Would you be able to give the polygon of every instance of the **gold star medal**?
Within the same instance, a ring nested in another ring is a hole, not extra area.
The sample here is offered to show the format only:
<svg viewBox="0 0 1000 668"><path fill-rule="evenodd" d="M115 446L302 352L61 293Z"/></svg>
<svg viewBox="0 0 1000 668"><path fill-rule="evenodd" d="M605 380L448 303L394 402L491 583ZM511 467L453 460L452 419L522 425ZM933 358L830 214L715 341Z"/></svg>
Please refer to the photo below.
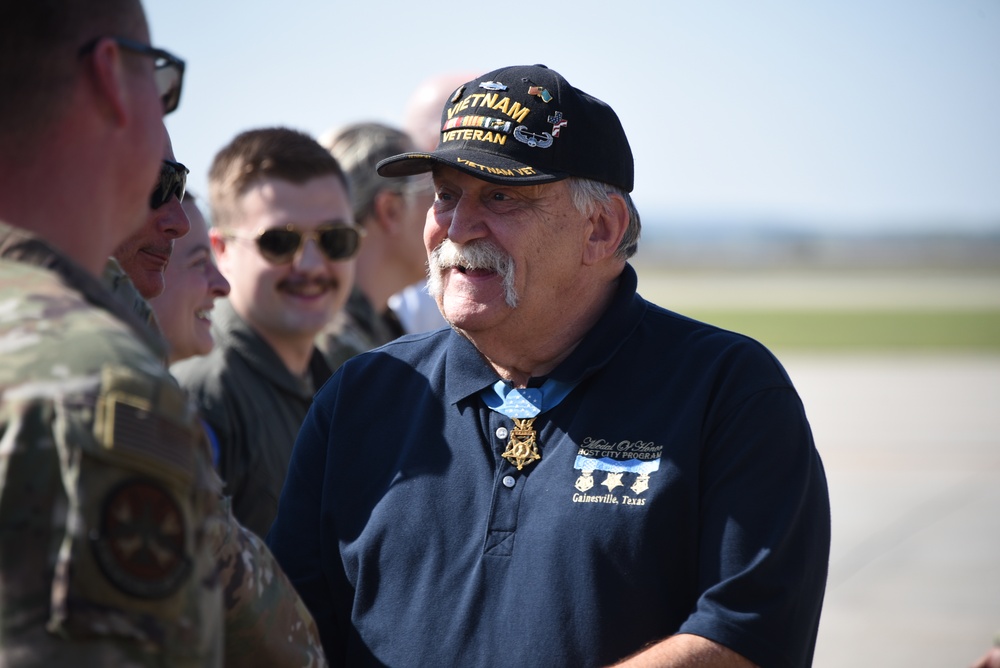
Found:
<svg viewBox="0 0 1000 668"><path fill-rule="evenodd" d="M520 471L523 467L540 459L541 455L538 450L536 438L537 434L533 427L534 417L530 418L512 418L515 424L514 428L510 433L510 437L506 449L501 455Z"/></svg>

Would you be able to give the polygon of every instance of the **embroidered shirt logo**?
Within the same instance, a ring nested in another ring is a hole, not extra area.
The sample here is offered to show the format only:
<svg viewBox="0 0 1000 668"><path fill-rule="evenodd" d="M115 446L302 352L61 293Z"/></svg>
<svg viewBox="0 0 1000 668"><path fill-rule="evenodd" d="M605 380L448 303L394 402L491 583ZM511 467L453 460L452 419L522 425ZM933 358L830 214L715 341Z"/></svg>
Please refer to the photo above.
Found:
<svg viewBox="0 0 1000 668"><path fill-rule="evenodd" d="M573 501L580 503L600 503L633 506L645 505L644 493L648 491L652 474L659 470L663 447L651 442L637 441L621 441L613 442L588 437L582 442L573 467L581 472L574 485L578 493L573 493ZM607 489L604 494L587 494L597 484ZM595 483L595 472L605 473L602 479Z"/></svg>

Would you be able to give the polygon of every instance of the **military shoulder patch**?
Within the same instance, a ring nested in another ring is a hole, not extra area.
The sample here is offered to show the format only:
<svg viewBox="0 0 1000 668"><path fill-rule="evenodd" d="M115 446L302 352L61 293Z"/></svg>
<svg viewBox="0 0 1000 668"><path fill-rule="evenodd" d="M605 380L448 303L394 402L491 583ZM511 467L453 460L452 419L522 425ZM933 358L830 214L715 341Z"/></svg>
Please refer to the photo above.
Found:
<svg viewBox="0 0 1000 668"><path fill-rule="evenodd" d="M90 535L95 557L102 571L113 585L128 595L145 599L164 598L174 593L190 575L192 568L187 541L187 527L182 509L171 493L156 481L144 478L131 478L114 487L103 500L97 535Z"/></svg>

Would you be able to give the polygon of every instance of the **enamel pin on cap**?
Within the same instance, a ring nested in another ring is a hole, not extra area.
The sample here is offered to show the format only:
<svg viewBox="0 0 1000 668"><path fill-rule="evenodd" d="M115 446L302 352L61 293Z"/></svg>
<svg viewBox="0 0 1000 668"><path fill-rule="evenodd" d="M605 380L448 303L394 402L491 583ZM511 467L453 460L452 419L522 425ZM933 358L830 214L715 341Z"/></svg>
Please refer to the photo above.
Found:
<svg viewBox="0 0 1000 668"><path fill-rule="evenodd" d="M429 172L437 164L463 171L488 182L521 185L555 182L572 176L602 182L631 193L634 183L634 164L632 152L620 120L609 105L569 84L560 74L542 65L506 67L489 72L459 87L442 110L440 137L437 148L429 153L406 153L383 159L377 166L378 174L388 177L400 177Z"/></svg>

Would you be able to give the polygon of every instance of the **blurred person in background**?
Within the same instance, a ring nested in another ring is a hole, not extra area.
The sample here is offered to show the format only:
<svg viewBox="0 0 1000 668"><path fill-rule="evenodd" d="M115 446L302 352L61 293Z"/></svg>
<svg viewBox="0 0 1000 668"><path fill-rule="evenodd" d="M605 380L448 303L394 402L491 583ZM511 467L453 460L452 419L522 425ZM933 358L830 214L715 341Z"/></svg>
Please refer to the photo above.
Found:
<svg viewBox="0 0 1000 668"><path fill-rule="evenodd" d="M421 82L411 94L405 106L403 128L414 141L418 151L432 151L438 146L442 128L440 113L442 107L461 85L473 78L477 73L469 71L445 73L430 77ZM420 280L391 296L387 302L395 312L408 333L419 333L446 327L447 323L442 316L434 299L427 292L426 280Z"/></svg>
<svg viewBox="0 0 1000 668"><path fill-rule="evenodd" d="M997 633L994 638L993 646L981 657L976 661L970 665L970 668L1000 668L1000 633Z"/></svg>
<svg viewBox="0 0 1000 668"><path fill-rule="evenodd" d="M345 307L318 339L318 344L327 356L332 368L339 367L351 350L360 351L375 348L406 333L398 318L387 303L391 295L426 276L426 254L422 238L424 221L433 199L432 183L426 175L393 180L380 177L374 169L379 161L392 155L417 149L414 143L403 131L379 123L369 122L350 125L321 137L320 141L337 160L346 174L350 185L355 221L366 233L356 260L354 289Z"/></svg>

